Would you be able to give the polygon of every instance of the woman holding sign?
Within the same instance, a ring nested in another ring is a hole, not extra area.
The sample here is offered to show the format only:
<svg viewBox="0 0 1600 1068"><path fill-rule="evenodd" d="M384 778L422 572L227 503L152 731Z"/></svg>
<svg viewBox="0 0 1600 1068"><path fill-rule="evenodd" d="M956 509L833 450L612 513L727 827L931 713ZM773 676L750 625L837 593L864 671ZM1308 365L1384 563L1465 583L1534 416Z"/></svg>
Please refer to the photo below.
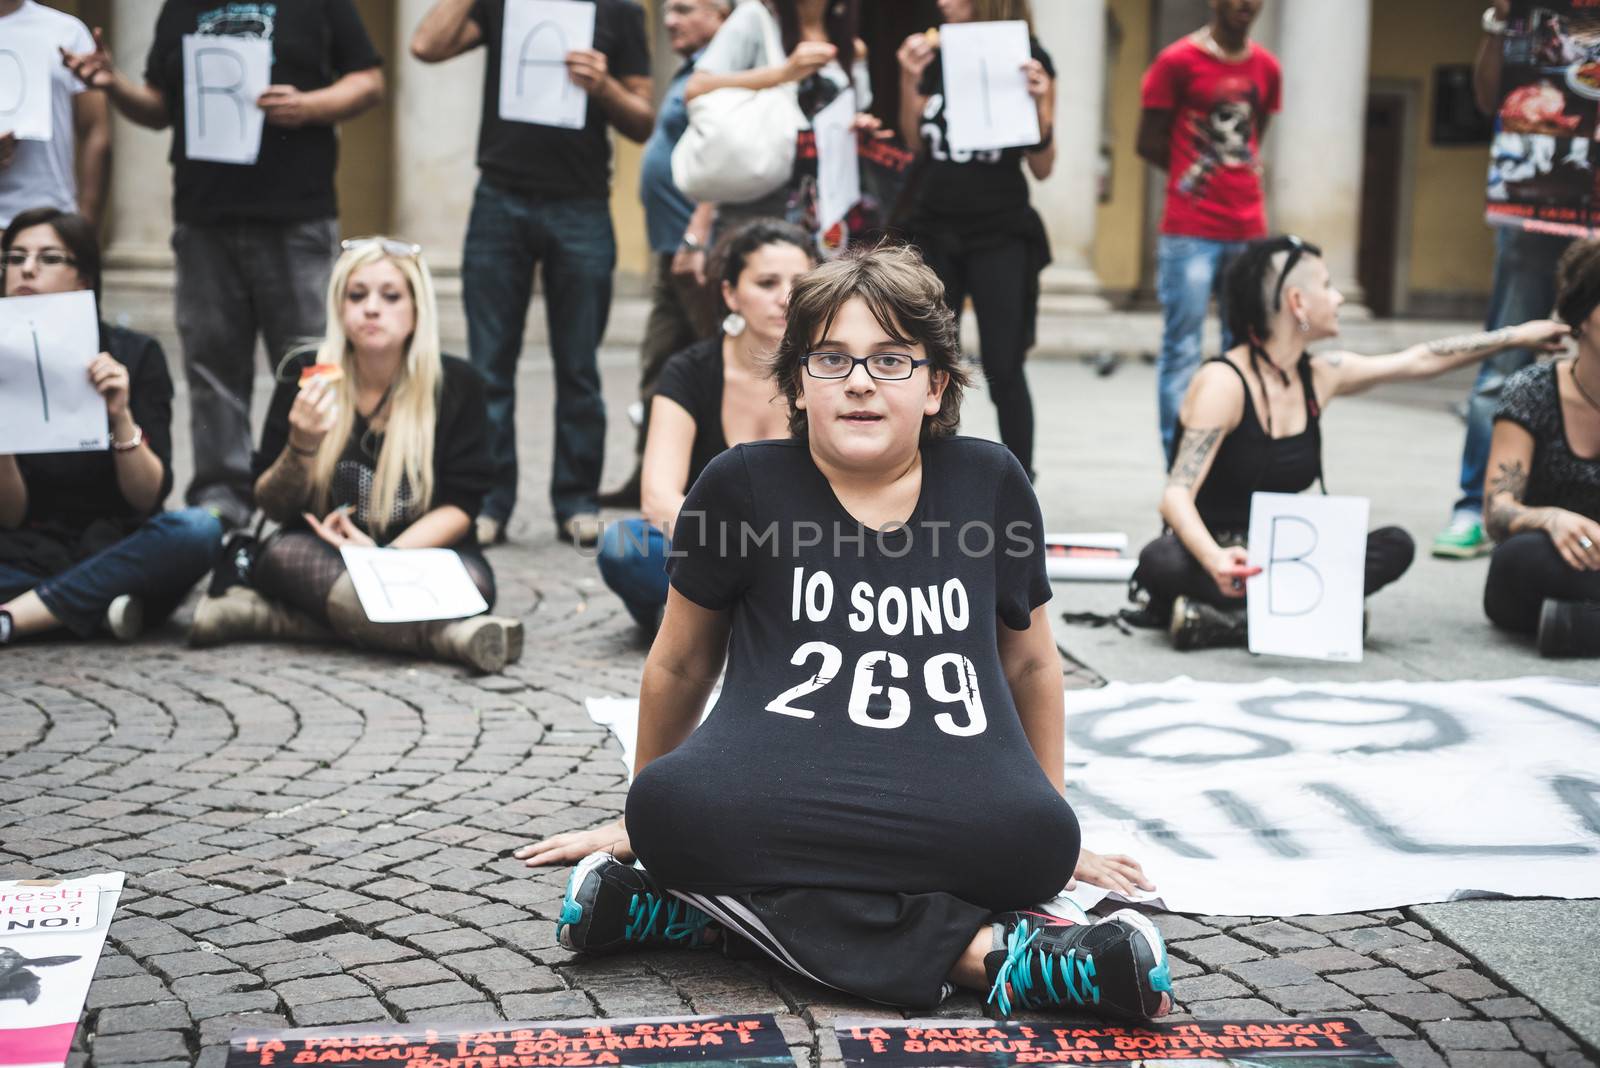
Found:
<svg viewBox="0 0 1600 1068"><path fill-rule="evenodd" d="M1508 379L1494 420L1486 493L1486 521L1490 535L1499 543L1492 558L1484 596L1485 612L1496 625L1512 631L1535 634L1539 651L1546 656L1600 656L1600 240L1575 243L1561 258L1556 274L1557 310L1578 341L1576 359L1531 365Z"/></svg>
<svg viewBox="0 0 1600 1068"><path fill-rule="evenodd" d="M1253 492L1299 493L1322 481L1321 413L1336 398L1384 383L1429 378L1510 348L1559 349L1567 328L1553 321L1535 321L1491 332L1442 339L1378 357L1338 351L1310 354L1310 344L1339 336L1338 311L1343 302L1318 247L1288 234L1251 243L1228 271L1226 301L1232 336L1245 341L1223 356L1206 361L1194 377L1180 409L1179 445L1161 501L1161 515L1169 530L1144 548L1133 581L1150 596L1143 619L1167 627L1177 649L1242 643L1246 640L1245 581L1260 570L1250 565L1245 540ZM1414 557L1414 542L1403 529L1388 526L1367 534L1364 592L1369 595L1401 577Z"/></svg>
<svg viewBox="0 0 1600 1068"><path fill-rule="evenodd" d="M938 0L946 24L1017 21L1028 23L1030 56L1018 63L1017 77L1024 81L1037 112L1040 140L1034 145L976 150L953 147L947 112L947 88L937 30L908 37L897 53L902 72L900 128L911 149L922 152L913 186L913 202L905 229L943 281L949 306L959 319L966 297L971 296L978 322L983 372L998 415L1001 439L1033 477L1034 413L1023 362L1035 339L1040 273L1050 261L1048 237L1038 213L1031 207L1022 165L1039 181L1050 177L1056 157L1053 136L1055 84L1053 62L1032 34L1028 0ZM956 93L975 90L956 85Z"/></svg>
<svg viewBox="0 0 1600 1068"><path fill-rule="evenodd" d="M721 298L726 311L719 334L675 354L663 368L651 400L641 486L644 517L610 525L602 538L598 563L605 584L621 597L637 623L653 633L668 598L668 534L690 488L709 462L732 444L787 436L786 410L766 373L766 364L783 336L787 298L795 280L816 264L815 246L800 228L775 220L756 220L729 234L718 250Z"/></svg>
<svg viewBox="0 0 1600 1068"><path fill-rule="evenodd" d="M21 636L63 627L84 638L103 628L124 641L138 635L145 624L164 620L212 565L223 533L217 517L199 508L165 513L160 508L171 486L171 381L161 346L149 336L99 323L102 352L87 361L84 372L105 403L111 448L105 451L13 455L0 453L0 645ZM100 252L93 225L80 216L45 207L19 213L0 237L4 296L13 298L100 290Z"/></svg>
<svg viewBox="0 0 1600 1068"><path fill-rule="evenodd" d="M791 439L742 444L713 459L691 490L675 527L667 611L642 677L636 770L623 821L551 838L516 851L529 866L580 861L569 880L557 933L564 946L588 951L748 940L790 969L852 994L916 1009L937 1005L955 984L983 991L997 1011L1060 1007L1142 1020L1171 1008L1167 958L1157 929L1131 910L1076 924L1035 909L1075 877L1130 894L1148 885L1135 861L1081 851L1077 819L1064 798L1063 685L1048 617L1041 513L1024 470L1003 446L954 436L964 384L955 327L937 278L908 248L848 254L797 281L773 372L789 406ZM702 726L695 726L726 660L721 696Z"/></svg>
<svg viewBox="0 0 1600 1068"><path fill-rule="evenodd" d="M460 620L371 623L340 552L345 547L452 548L490 608L495 600L495 581L472 530L489 479L484 392L479 376L465 361L440 355L434 289L419 247L381 237L345 241L328 292L328 335L316 349L294 354L281 371L256 456L255 500L267 517L283 525L253 564L252 589L237 585L200 603L190 640L201 646L242 638L316 639L332 632L356 644L459 661L486 673L498 671L521 655L522 625L518 620L482 615Z"/></svg>

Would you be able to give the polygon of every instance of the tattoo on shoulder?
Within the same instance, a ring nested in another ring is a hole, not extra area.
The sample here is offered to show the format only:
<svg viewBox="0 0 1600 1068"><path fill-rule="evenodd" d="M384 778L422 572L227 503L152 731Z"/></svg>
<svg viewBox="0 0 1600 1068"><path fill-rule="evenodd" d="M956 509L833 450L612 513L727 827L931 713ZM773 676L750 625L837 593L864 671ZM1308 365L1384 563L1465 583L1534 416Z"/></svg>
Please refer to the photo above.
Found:
<svg viewBox="0 0 1600 1068"><path fill-rule="evenodd" d="M1344 357L1342 353L1335 351L1331 351L1318 354L1318 358L1327 365L1331 367L1339 367L1344 361Z"/></svg>
<svg viewBox="0 0 1600 1068"><path fill-rule="evenodd" d="M1169 485L1187 488L1193 486L1205 461L1215 449L1223 434L1222 428L1186 429L1169 475Z"/></svg>
<svg viewBox="0 0 1600 1068"><path fill-rule="evenodd" d="M1441 339L1428 343L1426 347L1431 354L1444 356L1455 355L1475 350L1490 348L1504 344L1512 338L1515 329L1511 327L1504 327L1496 330Z"/></svg>

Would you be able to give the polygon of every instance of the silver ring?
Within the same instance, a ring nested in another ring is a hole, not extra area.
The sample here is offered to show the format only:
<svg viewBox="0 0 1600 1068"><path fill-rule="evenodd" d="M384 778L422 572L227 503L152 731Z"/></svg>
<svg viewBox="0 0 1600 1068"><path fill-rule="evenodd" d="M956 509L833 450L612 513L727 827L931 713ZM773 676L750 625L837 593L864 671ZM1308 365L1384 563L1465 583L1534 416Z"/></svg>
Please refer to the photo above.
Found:
<svg viewBox="0 0 1600 1068"><path fill-rule="evenodd" d="M1588 550L1592 548L1594 543L1586 536L1580 536L1578 543L1581 548L1585 550Z"/></svg>

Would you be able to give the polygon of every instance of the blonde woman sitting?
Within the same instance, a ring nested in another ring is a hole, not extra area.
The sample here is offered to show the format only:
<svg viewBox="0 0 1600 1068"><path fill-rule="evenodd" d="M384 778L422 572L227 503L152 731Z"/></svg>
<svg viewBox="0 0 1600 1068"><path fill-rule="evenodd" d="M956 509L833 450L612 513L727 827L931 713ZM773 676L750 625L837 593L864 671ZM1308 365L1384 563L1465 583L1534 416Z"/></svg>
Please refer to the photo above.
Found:
<svg viewBox="0 0 1600 1068"><path fill-rule="evenodd" d="M347 241L330 280L327 336L317 349L296 353L281 370L255 460L255 502L282 529L266 543L252 570L251 584L201 602L190 639L198 646L245 638L317 639L331 632L356 644L458 661L485 672L498 671L521 656L522 625L515 620L483 615L462 620L379 624L368 621L339 552L343 545L454 549L491 609L495 599L495 580L474 536L474 522L489 480L484 391L478 375L465 360L440 355L434 290L419 247L381 237Z"/></svg>

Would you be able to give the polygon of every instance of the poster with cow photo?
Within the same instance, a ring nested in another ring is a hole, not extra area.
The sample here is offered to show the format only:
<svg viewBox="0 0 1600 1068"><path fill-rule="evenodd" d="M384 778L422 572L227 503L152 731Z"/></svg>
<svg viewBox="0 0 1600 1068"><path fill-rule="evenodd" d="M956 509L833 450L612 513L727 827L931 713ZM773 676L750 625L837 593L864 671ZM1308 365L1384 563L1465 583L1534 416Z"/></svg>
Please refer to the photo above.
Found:
<svg viewBox="0 0 1600 1068"><path fill-rule="evenodd" d="M1503 45L1503 69L1489 165L1486 216L1491 224L1565 236L1588 236L1600 226L1600 128L1600 8L1591 0L1514 0Z"/></svg>
<svg viewBox="0 0 1600 1068"><path fill-rule="evenodd" d="M125 878L120 871L67 880L0 880L0 1066L54 1066L64 1064Z"/></svg>

